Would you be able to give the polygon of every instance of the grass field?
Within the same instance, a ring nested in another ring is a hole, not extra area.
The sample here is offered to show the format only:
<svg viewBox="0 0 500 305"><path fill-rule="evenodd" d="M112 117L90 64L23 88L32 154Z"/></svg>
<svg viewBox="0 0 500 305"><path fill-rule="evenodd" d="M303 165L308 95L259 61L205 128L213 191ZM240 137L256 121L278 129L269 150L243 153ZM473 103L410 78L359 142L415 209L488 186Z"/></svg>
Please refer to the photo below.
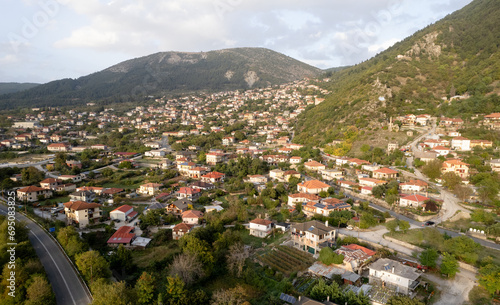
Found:
<svg viewBox="0 0 500 305"><path fill-rule="evenodd" d="M167 245L163 246L159 246L151 248L147 248L141 251L140 250L134 251L132 253L133 262L137 264L141 268L147 268L151 263L168 259L172 257L181 252L176 242L171 242Z"/></svg>

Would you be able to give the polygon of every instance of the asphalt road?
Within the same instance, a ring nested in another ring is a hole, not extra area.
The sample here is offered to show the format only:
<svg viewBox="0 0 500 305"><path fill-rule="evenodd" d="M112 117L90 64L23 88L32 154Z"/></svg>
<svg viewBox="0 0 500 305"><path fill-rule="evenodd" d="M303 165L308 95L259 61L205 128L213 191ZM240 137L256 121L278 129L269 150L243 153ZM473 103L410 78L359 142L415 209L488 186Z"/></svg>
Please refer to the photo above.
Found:
<svg viewBox="0 0 500 305"><path fill-rule="evenodd" d="M49 235L35 223L20 213L16 213L16 219L25 222L30 231L29 238L45 270L56 297L56 301L58 305L79 305L90 304L91 300L84 285L81 282L76 272L68 261L63 252ZM0 214L5 215L7 212L7 207L0 204Z"/></svg>

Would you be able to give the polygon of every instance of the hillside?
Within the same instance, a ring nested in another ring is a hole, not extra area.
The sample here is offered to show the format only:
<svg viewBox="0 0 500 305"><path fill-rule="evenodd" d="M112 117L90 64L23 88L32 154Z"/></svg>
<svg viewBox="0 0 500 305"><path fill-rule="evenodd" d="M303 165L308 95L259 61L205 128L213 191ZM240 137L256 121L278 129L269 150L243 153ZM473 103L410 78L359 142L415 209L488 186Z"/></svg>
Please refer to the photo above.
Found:
<svg viewBox="0 0 500 305"><path fill-rule="evenodd" d="M237 48L195 53L177 52L164 52L129 60L118 64L99 72L75 79L66 79L54 81L23 92L0 96L0 108L8 108L13 106L34 105L42 106L62 105L93 100L106 100L112 102L126 101L140 99L150 95L177 94L199 91L214 91L245 89L280 84L304 78L317 76L321 70L276 52L262 48Z"/></svg>
<svg viewBox="0 0 500 305"><path fill-rule="evenodd" d="M295 140L300 143L323 145L337 139L344 139L350 136L345 127L354 126L363 130L375 130L387 125L389 118L410 113L455 116L467 116L474 113L488 113L500 110L500 99L498 98L500 74L500 55L499 51L500 35L500 1L492 0L476 0L460 10L431 25L400 42L369 60L358 65L332 73L330 80L326 85L332 93L324 102L300 115ZM444 100L451 96L468 94L472 97L465 100L449 102Z"/></svg>
<svg viewBox="0 0 500 305"><path fill-rule="evenodd" d="M13 93L30 89L39 85L41 84L33 83L18 83L10 82L8 83L0 83L0 95L2 94L6 94Z"/></svg>

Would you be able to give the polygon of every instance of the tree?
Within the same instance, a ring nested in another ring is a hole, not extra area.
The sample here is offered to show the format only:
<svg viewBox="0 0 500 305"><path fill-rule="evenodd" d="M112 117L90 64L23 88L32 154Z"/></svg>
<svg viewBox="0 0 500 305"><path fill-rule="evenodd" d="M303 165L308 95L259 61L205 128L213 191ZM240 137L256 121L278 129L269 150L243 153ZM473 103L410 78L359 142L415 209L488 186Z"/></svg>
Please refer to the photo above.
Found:
<svg viewBox="0 0 500 305"><path fill-rule="evenodd" d="M453 172L447 172L443 174L442 178L444 182L443 181L443 186L447 187L451 190L454 191L456 187L462 183L462 180L460 176Z"/></svg>
<svg viewBox="0 0 500 305"><path fill-rule="evenodd" d="M150 274L146 272L143 272L137 281L135 286L137 297L138 304L143 304L145 305L152 304L154 299L155 283L155 278Z"/></svg>
<svg viewBox="0 0 500 305"><path fill-rule="evenodd" d="M64 248L69 257L73 257L77 254L81 253L87 249L86 245L82 242L78 233L73 226L70 226L59 229L57 234L57 238L62 247Z"/></svg>
<svg viewBox="0 0 500 305"><path fill-rule="evenodd" d="M442 275L443 274L445 274L450 277L454 277L457 272L458 272L459 268L459 264L454 255L445 252L444 254L443 252L443 257L442 262L440 267Z"/></svg>
<svg viewBox="0 0 500 305"><path fill-rule="evenodd" d="M92 292L93 298L92 305L124 305L135 304L135 298L133 294L132 295L132 290L127 288L126 283L122 281L109 283L105 278L100 278L91 283L90 286Z"/></svg>
<svg viewBox="0 0 500 305"><path fill-rule="evenodd" d="M470 304L492 305L491 299L492 301L492 299L489 293L484 287L480 286L474 286L471 290L468 295Z"/></svg>
<svg viewBox="0 0 500 305"><path fill-rule="evenodd" d="M425 211L437 212L438 211L438 207L435 201L431 199L429 199L424 202L425 206Z"/></svg>
<svg viewBox="0 0 500 305"><path fill-rule="evenodd" d="M133 165L131 161L125 161L121 162L118 166L118 168L123 169L132 169L133 167Z"/></svg>
<svg viewBox="0 0 500 305"><path fill-rule="evenodd" d="M428 248L421 252L419 258L422 265L432 268L436 268L436 261L439 256L439 255L436 249L432 248Z"/></svg>
<svg viewBox="0 0 500 305"><path fill-rule="evenodd" d="M454 190L454 194L463 202L467 200L472 193L472 191L470 187L463 185L457 185Z"/></svg>
<svg viewBox="0 0 500 305"><path fill-rule="evenodd" d="M343 263L344 256L343 255L339 255L333 251L330 247L325 247L320 250L319 260L324 264L327 265L335 264L339 264Z"/></svg>
<svg viewBox="0 0 500 305"><path fill-rule="evenodd" d="M244 303L247 296L248 296L245 290L242 286L239 285L234 288L228 289L223 289L215 291L212 297L210 304L213 305L239 305Z"/></svg>
<svg viewBox="0 0 500 305"><path fill-rule="evenodd" d="M101 172L103 176L108 177L112 176L113 174L113 170L111 168L107 167L103 169L102 170Z"/></svg>
<svg viewBox="0 0 500 305"><path fill-rule="evenodd" d="M28 185L36 184L37 183L44 179L45 175L44 172L40 171L36 168L32 166L26 168L21 171L21 176L23 184Z"/></svg>
<svg viewBox="0 0 500 305"><path fill-rule="evenodd" d="M43 277L39 275L34 275L32 278L33 282L28 286L27 291L27 301L24 303L27 305L48 305L55 304L55 297L53 293L50 285L47 280Z"/></svg>
<svg viewBox="0 0 500 305"><path fill-rule="evenodd" d="M410 229L410 225L408 221L402 220L401 219L398 223L399 227L400 230L404 232L402 233L406 233L407 230Z"/></svg>
<svg viewBox="0 0 500 305"><path fill-rule="evenodd" d="M95 250L91 250L77 255L75 261L78 268L86 280L92 282L99 278L107 278L110 276L109 265L107 261Z"/></svg>
<svg viewBox="0 0 500 305"><path fill-rule="evenodd" d="M170 275L175 277L179 277L185 284L189 285L193 283L204 276L203 265L198 259L195 254L189 253L184 253L175 257L170 267Z"/></svg>
<svg viewBox="0 0 500 305"><path fill-rule="evenodd" d="M240 277L242 274L246 259L248 258L250 254L247 248L241 243L233 244L229 249L229 251L226 257L227 259L227 266L229 271L233 273L236 277Z"/></svg>
<svg viewBox="0 0 500 305"><path fill-rule="evenodd" d="M395 219L390 221L385 224L387 228L390 232L392 234L394 234L398 226L398 221Z"/></svg>
<svg viewBox="0 0 500 305"><path fill-rule="evenodd" d="M370 145L366 144L363 144L360 148L361 152L363 152L365 154L369 151L370 151L371 148Z"/></svg>
<svg viewBox="0 0 500 305"><path fill-rule="evenodd" d="M177 305L178 304L189 304L189 300L187 295L188 291L185 288L185 284L179 276L172 277L168 276L167 281L165 295L166 301L167 299L167 304Z"/></svg>
<svg viewBox="0 0 500 305"><path fill-rule="evenodd" d="M425 165L423 166L422 171L425 175L431 179L435 179L439 178L441 174L442 162L442 161L437 159L429 162Z"/></svg>
<svg viewBox="0 0 500 305"><path fill-rule="evenodd" d="M388 300L386 304L389 305L423 305L426 303L421 302L415 298L413 299L407 296L395 295Z"/></svg>
<svg viewBox="0 0 500 305"><path fill-rule="evenodd" d="M496 265L492 263L489 263L479 269L479 283L491 294L498 294L500 291L500 266Z"/></svg>

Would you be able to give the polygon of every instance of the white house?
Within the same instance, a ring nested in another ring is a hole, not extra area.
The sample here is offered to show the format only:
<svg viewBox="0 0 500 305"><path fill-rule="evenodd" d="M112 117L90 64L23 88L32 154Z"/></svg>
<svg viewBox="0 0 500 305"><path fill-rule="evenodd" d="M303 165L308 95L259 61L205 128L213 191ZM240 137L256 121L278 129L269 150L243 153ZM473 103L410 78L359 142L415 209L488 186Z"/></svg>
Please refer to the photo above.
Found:
<svg viewBox="0 0 500 305"><path fill-rule="evenodd" d="M272 230L272 222L268 220L257 218L251 221L249 227L250 231L250 235L256 236L257 237L264 238L270 234Z"/></svg>
<svg viewBox="0 0 500 305"><path fill-rule="evenodd" d="M186 210L188 211L184 211L181 215L182 219L183 222L189 224L196 225L198 224L200 219L203 217L203 213L201 211L193 210Z"/></svg>
<svg viewBox="0 0 500 305"><path fill-rule="evenodd" d="M297 184L297 188L299 192L313 194L318 194L323 191L327 191L330 186L329 185L318 180L310 180L305 182Z"/></svg>
<svg viewBox="0 0 500 305"><path fill-rule="evenodd" d="M343 171L334 169L326 169L321 171L322 177L325 180L330 181L336 179L342 179L344 174Z"/></svg>
<svg viewBox="0 0 500 305"><path fill-rule="evenodd" d="M400 198L400 206L405 207L405 206L416 207L420 207L425 201L429 200L429 198L421 195L415 194L413 195L408 195Z"/></svg>
<svg viewBox="0 0 500 305"><path fill-rule="evenodd" d="M411 267L390 259L384 258L380 258L369 266L369 283L384 283L386 286L395 288L398 293L406 294L410 294L419 284L420 273L418 273L416 268Z"/></svg>
<svg viewBox="0 0 500 305"><path fill-rule="evenodd" d="M166 153L164 150L150 150L152 151L147 151L145 154L146 157L156 157L156 158L160 157L164 157Z"/></svg>
<svg viewBox="0 0 500 305"><path fill-rule="evenodd" d="M426 182L419 180L411 180L409 181L404 183L400 183L400 185L399 185L402 192L419 192L424 191L427 189L428 185Z"/></svg>
<svg viewBox="0 0 500 305"><path fill-rule="evenodd" d="M452 139L451 143L451 147L457 150L467 151L471 150L470 144L471 146L471 141L468 139L464 137L459 136Z"/></svg>
<svg viewBox="0 0 500 305"><path fill-rule="evenodd" d="M134 211L133 207L132 207L128 205L123 205L119 207L110 212L110 216L111 220L117 220L126 221L134 218L138 213Z"/></svg>

